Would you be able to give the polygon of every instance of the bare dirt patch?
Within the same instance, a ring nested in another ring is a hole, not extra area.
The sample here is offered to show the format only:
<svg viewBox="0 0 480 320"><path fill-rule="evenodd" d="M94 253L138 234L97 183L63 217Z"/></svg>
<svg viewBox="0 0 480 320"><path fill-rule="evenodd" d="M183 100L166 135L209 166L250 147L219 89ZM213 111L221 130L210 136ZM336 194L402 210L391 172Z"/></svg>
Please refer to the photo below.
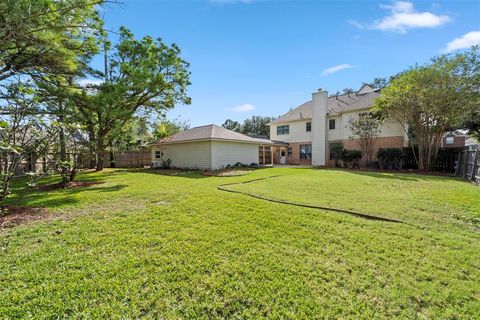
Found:
<svg viewBox="0 0 480 320"><path fill-rule="evenodd" d="M93 181L72 181L74 182L70 182L65 186L64 186L60 183L51 184L39 186L38 190L43 191L49 191L61 189L69 189L82 187L86 187L102 183L103 182Z"/></svg>
<svg viewBox="0 0 480 320"><path fill-rule="evenodd" d="M225 169L227 170L207 171L202 172L203 175L208 176L224 177L241 176L249 174L252 170L253 169L229 169L231 170Z"/></svg>
<svg viewBox="0 0 480 320"><path fill-rule="evenodd" d="M2 208L2 212L0 212L0 230L14 227L20 225L42 220L49 220L50 216L46 208L36 207L7 206Z"/></svg>

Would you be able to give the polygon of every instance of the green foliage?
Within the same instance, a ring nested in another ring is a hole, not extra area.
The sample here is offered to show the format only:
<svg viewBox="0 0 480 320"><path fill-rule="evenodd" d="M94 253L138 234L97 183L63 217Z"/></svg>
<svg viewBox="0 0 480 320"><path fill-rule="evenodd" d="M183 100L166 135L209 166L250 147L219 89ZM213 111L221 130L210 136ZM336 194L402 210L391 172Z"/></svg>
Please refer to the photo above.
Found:
<svg viewBox="0 0 480 320"><path fill-rule="evenodd" d="M238 121L230 120L232 119L228 119L222 124L222 128L223 127L230 130L237 132L241 132L242 127L240 123Z"/></svg>
<svg viewBox="0 0 480 320"><path fill-rule="evenodd" d="M344 148L342 143L332 143L330 146L330 152L332 156L332 160L333 158L335 161L335 166L338 167L339 167L339 159L340 161L344 152Z"/></svg>
<svg viewBox="0 0 480 320"><path fill-rule="evenodd" d="M108 170L104 172L79 174L78 180L103 182L91 187L32 192L17 203L22 206L48 207L50 220L26 225L1 232L0 276L0 313L4 319L42 318L97 319L122 319L163 318L202 319L231 318L256 319L268 318L383 319L474 319L479 312L478 295L480 288L480 244L476 227L470 221L480 213L480 189L457 179L408 174L288 168L254 170L246 176L222 178L182 172L173 176L161 175L157 170ZM406 224L395 224L366 220L342 214L267 202L247 196L219 191L216 185L250 180L270 176L279 177L228 187L233 189L276 199L315 205L331 206L402 220ZM13 201L25 191L15 184ZM41 183L54 183L59 177L49 177Z"/></svg>
<svg viewBox="0 0 480 320"><path fill-rule="evenodd" d="M46 121L40 116L40 99L38 93L33 85L30 81L23 83L18 81L7 84L0 93L0 100L3 100L6 105L2 107L2 113L0 117L0 159L1 163L0 170L1 183L0 190L0 205L10 194L10 182L14 175L18 173L22 163L29 161L31 157L44 154L49 147L52 141L56 136L55 129Z"/></svg>
<svg viewBox="0 0 480 320"><path fill-rule="evenodd" d="M43 76L47 77L53 74L76 74L78 70L84 63L82 58L86 55L90 56L97 52L98 35L102 33L102 23L96 6L102 4L104 0L65 0L61 1L49 0L1 0L0 5L0 81L15 75L24 74L35 76Z"/></svg>
<svg viewBox="0 0 480 320"><path fill-rule="evenodd" d="M359 162L362 158L363 154L361 150L350 150L344 149L342 153L342 160L344 164L345 167L353 167L351 168L359 167Z"/></svg>
<svg viewBox="0 0 480 320"><path fill-rule="evenodd" d="M251 118L245 119L242 125L241 129L241 133L252 136L263 136L270 137L270 130L268 124L275 119L271 117L256 116L252 116Z"/></svg>
<svg viewBox="0 0 480 320"><path fill-rule="evenodd" d="M397 120L404 125L406 131L410 129L415 137L415 141L418 146L418 165L420 169L429 170L435 160L438 153L443 135L449 130L460 127L473 110L478 110L480 106L479 90L480 86L480 59L478 46L466 52L453 55L446 55L433 59L430 64L422 66L416 66L402 73L391 81L389 85L382 90L382 94L374 102L374 107L382 112L387 116Z"/></svg>
<svg viewBox="0 0 480 320"><path fill-rule="evenodd" d="M252 116L252 117L244 120L243 124L240 124L239 122L228 119L222 124L222 127L234 131L239 132L246 135L253 136L261 136L270 137L270 129L268 124L276 118L265 116Z"/></svg>
<svg viewBox="0 0 480 320"><path fill-rule="evenodd" d="M378 113L368 113L366 114L357 116L350 119L348 123L348 127L352 133L351 139L358 139L358 143L363 153L366 157L366 164L368 165L372 160L372 158L376 141L380 132L380 127L382 123L382 120Z"/></svg>
<svg viewBox="0 0 480 320"><path fill-rule="evenodd" d="M171 165L171 161L172 163L171 159L167 159L163 161L162 160L161 167L161 168L165 169L169 169Z"/></svg>
<svg viewBox="0 0 480 320"><path fill-rule="evenodd" d="M368 85L374 89L376 90L381 89L389 84L389 80L386 78L375 77L371 82L364 82L363 85Z"/></svg>
<svg viewBox="0 0 480 320"><path fill-rule="evenodd" d="M377 153L377 159L379 160L380 166L383 170L383 168L388 169L400 169L400 162L405 156L405 155L402 149L398 148L380 148Z"/></svg>
<svg viewBox="0 0 480 320"><path fill-rule="evenodd" d="M153 131L152 136L153 134L153 140L156 141L173 135L181 131L189 129L191 127L187 121L183 121L179 119L175 119L171 120L164 118L158 123L154 124Z"/></svg>
<svg viewBox="0 0 480 320"><path fill-rule="evenodd" d="M97 170L102 170L104 165L104 154L108 136L112 130L121 128L136 115L146 117L152 113L162 115L178 103L190 104L190 99L185 92L190 84L189 78L188 63L180 57L180 48L174 44L167 46L160 39L154 40L151 36L146 36L139 40L135 39L132 33L124 27L120 27L119 39L108 59L109 63L107 70L106 81L99 85L95 94L85 93L83 97L88 97L83 104L79 105L85 125L94 128L95 143L98 159Z"/></svg>
<svg viewBox="0 0 480 320"><path fill-rule="evenodd" d="M474 110L466 119L462 125L461 127L465 129L468 129L468 134L470 135L479 141L480 141L480 110Z"/></svg>
<svg viewBox="0 0 480 320"><path fill-rule="evenodd" d="M122 127L116 128L109 133L109 141L111 141L111 146L118 150L128 150L133 149L144 148L148 147L148 143L152 141L152 134L149 129L149 124L146 118L142 117L135 117L125 123Z"/></svg>

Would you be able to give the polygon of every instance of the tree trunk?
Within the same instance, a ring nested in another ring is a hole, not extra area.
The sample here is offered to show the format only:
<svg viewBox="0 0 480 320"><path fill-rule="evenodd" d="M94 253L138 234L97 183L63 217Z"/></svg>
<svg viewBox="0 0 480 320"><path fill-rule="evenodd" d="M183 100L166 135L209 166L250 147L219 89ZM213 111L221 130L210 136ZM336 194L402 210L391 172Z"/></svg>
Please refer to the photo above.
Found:
<svg viewBox="0 0 480 320"><path fill-rule="evenodd" d="M110 166L111 168L115 168L116 167L115 162L115 157L113 149L113 143L111 140L109 144L110 146L110 153L109 151L110 159Z"/></svg>
<svg viewBox="0 0 480 320"><path fill-rule="evenodd" d="M95 133L93 126L88 126L89 147L89 151L90 155L89 154L90 159L89 160L89 169L93 169L96 168L97 164L97 157L96 153L95 142L96 138Z"/></svg>
<svg viewBox="0 0 480 320"><path fill-rule="evenodd" d="M98 135L97 144L97 155L98 159L96 167L96 171L101 171L104 169L105 153L105 136L101 134Z"/></svg>
<svg viewBox="0 0 480 320"><path fill-rule="evenodd" d="M65 115L61 114L58 117L59 122L61 125L59 135L60 155L61 167L62 185L65 186L68 184L69 180L68 175L69 175L68 168L64 165L67 160L66 145L66 141L65 134L63 126L64 120L64 116ZM63 111L62 109L60 113Z"/></svg>

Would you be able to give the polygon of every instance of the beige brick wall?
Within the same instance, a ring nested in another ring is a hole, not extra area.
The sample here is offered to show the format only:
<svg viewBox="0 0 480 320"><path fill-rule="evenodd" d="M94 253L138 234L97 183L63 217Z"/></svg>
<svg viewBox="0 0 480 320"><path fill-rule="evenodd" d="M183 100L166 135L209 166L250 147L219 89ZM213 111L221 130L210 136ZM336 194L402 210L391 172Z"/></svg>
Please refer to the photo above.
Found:
<svg viewBox="0 0 480 320"><path fill-rule="evenodd" d="M379 148L401 148L406 147L406 143L402 135L395 137L381 137L377 138L374 149L373 156L373 160L376 160L376 154ZM352 150L361 150L360 145L359 147L358 139L345 139L347 140L336 141L342 143L345 149ZM328 149L328 153L329 165L333 165L335 161L331 161L330 156L330 143ZM329 142L332 143L333 141Z"/></svg>

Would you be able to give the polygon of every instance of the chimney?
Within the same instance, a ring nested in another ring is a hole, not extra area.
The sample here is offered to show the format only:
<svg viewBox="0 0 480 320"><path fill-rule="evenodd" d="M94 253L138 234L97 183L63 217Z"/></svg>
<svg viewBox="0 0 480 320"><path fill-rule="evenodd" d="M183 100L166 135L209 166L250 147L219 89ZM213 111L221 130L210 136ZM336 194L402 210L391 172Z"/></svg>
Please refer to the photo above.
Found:
<svg viewBox="0 0 480 320"><path fill-rule="evenodd" d="M327 139L326 132L327 134L326 127L327 103L328 95L327 91L321 90L323 91L318 91L312 94L313 109L312 128L312 165L317 166L326 166L326 147Z"/></svg>

